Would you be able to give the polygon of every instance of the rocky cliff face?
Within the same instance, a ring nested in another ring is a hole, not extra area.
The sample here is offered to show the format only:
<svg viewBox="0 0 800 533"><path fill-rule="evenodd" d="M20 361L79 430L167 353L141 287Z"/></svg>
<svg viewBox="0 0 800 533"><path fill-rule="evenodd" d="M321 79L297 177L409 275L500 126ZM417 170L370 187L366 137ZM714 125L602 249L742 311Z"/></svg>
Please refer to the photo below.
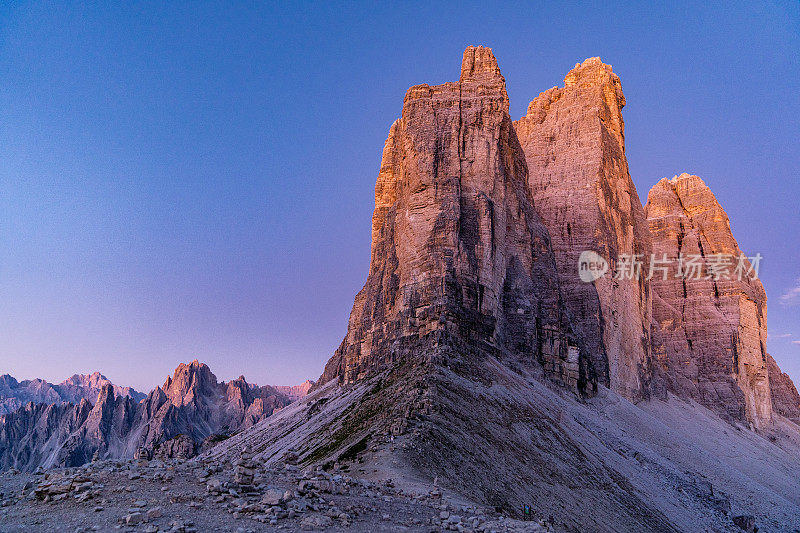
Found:
<svg viewBox="0 0 800 533"><path fill-rule="evenodd" d="M104 385L111 384L116 396L130 396L136 403L144 398L145 394L136 391L130 387L124 387L112 384L105 376L97 372L87 375L75 375L58 384L52 384L40 379L28 380L19 382L10 375L0 376L0 414L13 412L29 402L50 404L55 403L72 403L77 404L84 399L94 402Z"/></svg>
<svg viewBox="0 0 800 533"><path fill-rule="evenodd" d="M591 58L579 64L566 75L563 88L554 87L542 93L530 103L526 116L514 123L526 157L529 172L528 183L536 208L549 231L556 260L563 298L581 342L582 352L586 353L600 382L631 399L647 397L650 377L650 323L651 301L650 291L646 278L611 279L619 256L638 254L649 258L651 245L644 212L628 170L624 141L624 125L621 112L625 102L619 78L598 58ZM594 251L611 264L611 272L592 283L581 281L578 272L579 255L584 251Z"/></svg>
<svg viewBox="0 0 800 533"><path fill-rule="evenodd" d="M800 425L800 395L788 374L782 372L771 355L767 354L767 364L772 404L773 412L785 417Z"/></svg>
<svg viewBox="0 0 800 533"><path fill-rule="evenodd" d="M249 427L292 401L271 386L251 386L241 377L226 383L220 383L206 365L195 361L189 364L181 364L166 381L138 404L129 395L118 394L111 383L102 384L94 405L84 398L77 405L68 403L38 404L30 403L20 410L0 416L0 468L32 469L39 465L50 466L61 465L74 466L86 463L96 456L100 458L130 458L137 454L166 457L179 456L190 457L203 447L242 429Z"/></svg>
<svg viewBox="0 0 800 533"><path fill-rule="evenodd" d="M740 277L735 271L741 252L732 234L728 217L710 190L698 176L682 174L673 178L660 180L649 193L646 211L652 235L655 257L675 260L683 255L685 276L679 276L676 262L670 267L665 280L663 272L656 274L651 281L654 295L653 319L660 326L654 332L655 341L663 346L663 353L658 354L657 363L665 374L668 387L681 397L694 399L730 420L751 422L758 428L767 428L773 415L766 350L767 321L765 292L760 281L745 273ZM726 275L714 268L725 257L733 258ZM691 259L700 271L687 262Z"/></svg>
<svg viewBox="0 0 800 533"><path fill-rule="evenodd" d="M385 146L375 191L370 269L366 283L356 298L350 318L347 335L318 382L319 386L334 378L345 384L363 379L406 358L419 358L441 348L461 343L471 352L486 354L532 366L543 365L551 377L577 390L593 387L585 365L581 366L571 330L560 303L557 274L548 234L532 204L525 160L509 115L505 82L490 48L470 47L464 53L459 81L436 86L418 85L407 90L401 118L392 125Z"/></svg>

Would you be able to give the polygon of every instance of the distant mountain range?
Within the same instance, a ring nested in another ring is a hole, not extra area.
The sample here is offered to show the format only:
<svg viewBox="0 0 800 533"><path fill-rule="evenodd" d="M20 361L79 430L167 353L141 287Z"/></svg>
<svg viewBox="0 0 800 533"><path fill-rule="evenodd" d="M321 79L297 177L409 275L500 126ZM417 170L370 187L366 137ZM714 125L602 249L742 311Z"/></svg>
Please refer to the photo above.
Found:
<svg viewBox="0 0 800 533"><path fill-rule="evenodd" d="M190 457L200 450L254 424L304 395L313 383L308 381L296 386L278 388L248 384L243 376L228 382L219 382L208 366L196 360L188 364L181 364L162 386L145 395L130 388L115 385L99 373L76 375L55 386L40 379L20 382L7 374L0 378L0 397L5 410L0 416L0 468L34 469L39 466L77 466L96 458L131 458L135 456Z"/></svg>
<svg viewBox="0 0 800 533"><path fill-rule="evenodd" d="M147 395L137 391L130 387L119 386L114 384L98 371L88 375L76 374L58 384L53 384L41 379L26 380L19 382L12 376L7 374L0 376L0 414L9 413L15 411L29 402L50 404L61 403L72 403L77 404L84 399L94 402L103 387L108 384L112 385L115 396L126 396L138 403Z"/></svg>

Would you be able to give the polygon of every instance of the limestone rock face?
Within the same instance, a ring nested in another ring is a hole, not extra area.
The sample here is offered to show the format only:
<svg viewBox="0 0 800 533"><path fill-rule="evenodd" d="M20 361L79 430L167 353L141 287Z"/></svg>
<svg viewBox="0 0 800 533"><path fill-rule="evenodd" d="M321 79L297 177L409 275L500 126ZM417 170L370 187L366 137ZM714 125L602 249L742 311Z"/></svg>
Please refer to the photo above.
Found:
<svg viewBox="0 0 800 533"><path fill-rule="evenodd" d="M184 434L198 444L209 437L220 434L225 435L251 425L268 416L275 410L289 404L290 400L270 386L259 387L249 385L243 376L229 382L219 382L208 366L196 360L188 364L180 364L172 376L167 378L163 386L151 392L137 416L136 426L143 428L138 439L137 447L153 450L162 456L167 452L159 451L160 444ZM181 441L177 447L183 455L188 447ZM174 441L168 446L175 447Z"/></svg>
<svg viewBox="0 0 800 533"><path fill-rule="evenodd" d="M740 280L736 270L737 260L732 260L727 275L711 275L722 257L738 258L743 254L732 234L728 217L710 190L698 176L682 174L671 179L661 179L649 193L646 211L653 238L653 249L656 257L675 261L682 254L687 262L690 258L702 267L699 275L684 262L684 277L678 275L676 263L670 267L665 280L663 272L655 274L651 282L654 295L653 318L659 327L654 330L654 341L663 346L663 353L658 354L657 362L666 377L668 388L681 397L694 399L729 420L752 422L757 428L767 427L773 417L766 349L767 323L766 296L761 282L744 272ZM746 270L751 266L748 260Z"/></svg>
<svg viewBox="0 0 800 533"><path fill-rule="evenodd" d="M29 403L17 411L0 415L0 470L14 467L23 470L34 470L37 466L52 464L60 450L61 445L68 440L71 434L79 429L86 421L92 406L86 399L77 405L59 403L41 404Z"/></svg>
<svg viewBox="0 0 800 533"><path fill-rule="evenodd" d="M591 387L590 364L593 360L613 387L633 397L645 394L652 364L647 358L651 323L648 284L606 281L564 291L592 336L576 351L561 301L556 264L530 192L542 175L550 180L540 191L552 221L563 222L562 253L585 246L610 258L623 253L649 254L649 229L625 165L619 109L623 102L616 78L600 61L588 61L567 77L567 87L534 104L528 140L551 147L549 163L536 163L540 177L530 175L509 118L504 83L489 49L467 48L458 83L413 86L406 94L402 116L390 129L377 182L368 279L355 301L346 337L308 396L205 452L200 461L236 461L241 450L251 450L257 462L296 464L308 472L319 466L324 470L361 471L366 464L374 477L434 482L430 497L442 499L442 490L513 513L532 503L537 517L558 515L554 528L572 531L678 531L727 527L720 519L732 502L704 475L722 472L740 489L742 477L719 462L734 454L718 453L729 444L763 440L750 437L720 441L715 431L726 424L693 405L671 399L662 416L660 401L632 404L613 391L603 390L587 406L542 379L540 360L551 377L569 384L574 361L578 382ZM696 519L704 506L715 516L712 528ZM578 252L564 270L576 280ZM701 472L691 455L714 462ZM781 484L793 488L782 462ZM701 498L682 509L690 493ZM547 203L546 187L557 194ZM650 475L655 479L654 487L642 482Z"/></svg>
<svg viewBox="0 0 800 533"><path fill-rule="evenodd" d="M771 355L767 354L767 362L772 403L773 412L785 417L800 425L800 395L788 374L782 372Z"/></svg>
<svg viewBox="0 0 800 533"><path fill-rule="evenodd" d="M598 58L590 58L579 64L566 75L564 88L554 87L542 93L530 103L526 115L514 123L526 157L529 173L528 182L536 208L549 231L556 260L563 298L576 332L600 382L631 399L647 397L650 377L650 323L651 299L649 286L645 278L613 280L612 276L619 256L638 254L649 258L651 245L644 212L628 170L624 141L624 125L621 113L625 101L618 76ZM579 255L584 251L594 251L611 264L610 273L591 283L580 281L578 267Z"/></svg>
<svg viewBox="0 0 800 533"><path fill-rule="evenodd" d="M370 268L366 284L356 297L345 339L326 367L318 386L335 379L347 384L367 377L401 359L429 353L431 348L463 342L470 350L527 363L538 361L553 378L574 388L592 388L584 363L582 367L560 300L557 275L547 231L534 208L528 188L526 163L509 115L505 82L490 48L468 47L464 53L459 81L433 86L425 84L412 87L406 93L401 118L392 125L385 146L375 191Z"/></svg>

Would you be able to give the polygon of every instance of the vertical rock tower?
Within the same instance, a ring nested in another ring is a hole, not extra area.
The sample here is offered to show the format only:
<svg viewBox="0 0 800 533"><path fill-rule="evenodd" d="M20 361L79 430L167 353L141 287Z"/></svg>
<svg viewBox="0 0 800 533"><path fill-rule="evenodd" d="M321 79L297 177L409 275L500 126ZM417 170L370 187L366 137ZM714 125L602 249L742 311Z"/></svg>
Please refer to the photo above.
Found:
<svg viewBox="0 0 800 533"><path fill-rule="evenodd" d="M583 341L582 350L591 361L599 381L632 400L647 397L650 377L650 325L651 299L649 286L644 277L615 280L611 276L621 255L641 254L643 260L650 257L651 243L643 208L629 174L624 145L624 125L621 113L625 100L618 76L598 58L590 58L577 65L566 75L564 88L554 87L542 93L530 103L526 116L514 123L527 160L529 172L528 182L537 209L549 231L556 259L563 298L576 332ZM578 263L581 252L591 250L610 262L610 273L588 284L579 278Z"/></svg>
<svg viewBox="0 0 800 533"><path fill-rule="evenodd" d="M660 180L649 193L646 209L656 257L678 258L681 254L686 258L699 257L700 275L695 275L689 266L684 267L685 278L670 270L666 279L656 274L651 281L654 295L653 317L660 327L654 331L654 341L663 346L664 353L657 356L657 362L665 372L668 387L679 396L693 399L733 421L749 421L758 429L768 427L772 417L772 405L766 349L767 325L766 295L761 282L744 272L741 281L736 271L736 258L728 267L727 275L715 280L708 269L722 257L738 258L742 253L731 231L729 219L711 191L699 177L686 174Z"/></svg>
<svg viewBox="0 0 800 533"><path fill-rule="evenodd" d="M458 345L462 352L489 354L524 362L540 362L555 379L574 388L587 388L586 369L581 367L560 300L558 279L548 233L534 208L527 186L527 166L511 120L504 79L490 48L470 47L464 51L459 82L432 86L425 84L412 87L406 93L401 117L390 128L376 185L370 267L366 284L356 297L345 339L326 367L319 385L336 378L345 384L360 380L402 358L430 356L440 347Z"/></svg>

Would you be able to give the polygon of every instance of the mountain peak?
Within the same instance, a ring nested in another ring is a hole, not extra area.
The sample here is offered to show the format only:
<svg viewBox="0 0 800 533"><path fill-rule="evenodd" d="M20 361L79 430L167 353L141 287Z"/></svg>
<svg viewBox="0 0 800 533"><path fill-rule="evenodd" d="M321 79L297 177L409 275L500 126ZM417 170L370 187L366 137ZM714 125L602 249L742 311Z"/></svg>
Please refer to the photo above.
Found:
<svg viewBox="0 0 800 533"><path fill-rule="evenodd" d="M172 377L168 377L162 388L164 392L174 405L184 405L199 397L208 396L214 393L214 389L217 384L217 379L208 366L196 359L189 363L182 363L176 368Z"/></svg>
<svg viewBox="0 0 800 533"><path fill-rule="evenodd" d="M293 401L301 398L307 395L311 388L314 386L315 382L307 379L302 384L291 386L275 386L274 388L286 396Z"/></svg>
<svg viewBox="0 0 800 533"><path fill-rule="evenodd" d="M99 389L106 383L111 383L108 379L98 371L96 371L90 374L75 374L58 384L63 386L84 387Z"/></svg>
<svg viewBox="0 0 800 533"><path fill-rule="evenodd" d="M650 368L649 328L650 291L646 280L625 279L614 281L608 276L586 283L575 268L583 251L590 250L600 255L610 264L614 264L619 256L640 254L649 258L650 238L644 211L629 172L625 151L624 126L621 110L625 103L619 78L598 56L576 64L565 77L564 87L555 87L541 93L529 103L526 116L515 122L516 131L526 157L529 175L528 184L537 210L548 229L556 259L561 292L583 346L581 350L600 383L633 400L647 396ZM607 319L625 309L626 320Z"/></svg>
<svg viewBox="0 0 800 533"><path fill-rule="evenodd" d="M493 53L491 48L480 46L468 46L463 53L460 80L463 81L485 75L491 78L502 77L497 61Z"/></svg>
<svg viewBox="0 0 800 533"><path fill-rule="evenodd" d="M675 260L679 257L694 258L698 276L686 271L683 278L677 275L677 264L673 275L652 278L652 287L654 295L652 318L660 326L653 331L654 343L662 347L655 355L660 368L664 369L666 387L678 396L695 400L729 420L751 423L760 430L771 424L770 373L766 353L767 324L766 294L760 281L747 275L738 276L734 273L741 251L732 233L728 217L710 189L699 177L686 173L669 178L662 178L650 191L645 209L653 239L653 251L656 257L666 257ZM714 269L715 261L728 261L726 271Z"/></svg>

